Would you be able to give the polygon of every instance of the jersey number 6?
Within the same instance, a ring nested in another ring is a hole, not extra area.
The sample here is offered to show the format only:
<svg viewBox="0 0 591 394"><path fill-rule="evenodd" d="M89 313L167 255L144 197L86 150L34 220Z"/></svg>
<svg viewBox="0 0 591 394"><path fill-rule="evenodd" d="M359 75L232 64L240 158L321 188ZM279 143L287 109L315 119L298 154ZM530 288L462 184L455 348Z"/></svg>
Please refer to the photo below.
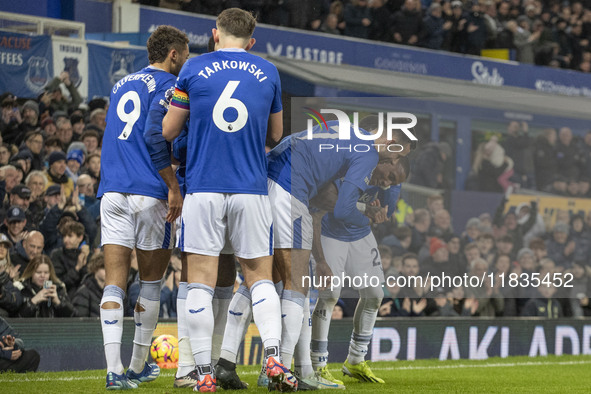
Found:
<svg viewBox="0 0 591 394"><path fill-rule="evenodd" d="M212 116L215 124L221 131L232 133L241 130L246 124L248 117L248 111L244 103L237 99L231 97L241 81L229 81L214 106ZM237 111L238 117L232 122L227 122L224 118L224 111L228 108L233 108Z"/></svg>

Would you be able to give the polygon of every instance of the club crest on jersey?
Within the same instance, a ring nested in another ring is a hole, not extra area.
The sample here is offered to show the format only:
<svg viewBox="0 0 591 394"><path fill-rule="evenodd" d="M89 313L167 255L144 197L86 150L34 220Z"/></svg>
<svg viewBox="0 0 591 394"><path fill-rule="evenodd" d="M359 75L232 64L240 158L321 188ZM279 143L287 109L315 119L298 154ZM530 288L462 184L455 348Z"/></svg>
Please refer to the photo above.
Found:
<svg viewBox="0 0 591 394"><path fill-rule="evenodd" d="M28 68L27 73L25 77L25 83L28 89L35 93L40 93L47 83L49 79L49 68L48 70L49 61L43 57L33 56L28 61Z"/></svg>
<svg viewBox="0 0 591 394"><path fill-rule="evenodd" d="M64 64L65 62L64 71L69 72L69 78L72 83L77 87L81 84L82 78L80 75L78 68L79 60L76 58L64 58Z"/></svg>
<svg viewBox="0 0 591 394"><path fill-rule="evenodd" d="M133 67L133 63L135 59L135 56L132 52L115 50L111 54L112 59L109 71L109 78L112 85L127 75L131 73Z"/></svg>

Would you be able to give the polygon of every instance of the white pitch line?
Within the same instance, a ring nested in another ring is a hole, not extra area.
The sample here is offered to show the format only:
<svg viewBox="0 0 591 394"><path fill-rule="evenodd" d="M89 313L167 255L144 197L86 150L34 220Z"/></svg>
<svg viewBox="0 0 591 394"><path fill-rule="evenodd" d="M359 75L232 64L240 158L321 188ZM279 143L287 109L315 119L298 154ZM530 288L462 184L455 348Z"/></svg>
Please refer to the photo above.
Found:
<svg viewBox="0 0 591 394"><path fill-rule="evenodd" d="M454 369L471 368L496 368L522 366L569 365L580 365L591 364L591 360L587 361L572 361L550 362L533 361L529 362L513 363L495 363L473 364L467 364L423 366L380 367L371 367L375 371L397 371L420 370ZM101 380L106 378L101 376L71 377L50 378L46 377L32 378L24 375L22 379L14 379L4 380L0 378L0 382L6 383L37 382L52 382L61 381L66 382L71 381L94 380ZM258 375L261 371L244 371L238 375ZM176 375L173 372L160 374L164 377L173 377Z"/></svg>

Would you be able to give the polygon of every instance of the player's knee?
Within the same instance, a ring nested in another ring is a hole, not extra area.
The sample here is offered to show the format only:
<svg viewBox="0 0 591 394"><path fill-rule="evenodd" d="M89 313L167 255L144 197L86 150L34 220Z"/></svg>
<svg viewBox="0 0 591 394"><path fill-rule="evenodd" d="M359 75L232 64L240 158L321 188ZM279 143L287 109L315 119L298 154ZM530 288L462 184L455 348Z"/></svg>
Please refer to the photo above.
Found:
<svg viewBox="0 0 591 394"><path fill-rule="evenodd" d="M122 308L122 305L125 294L124 290L114 285L109 285L104 288L103 292L103 296L100 305L101 309L117 309Z"/></svg>

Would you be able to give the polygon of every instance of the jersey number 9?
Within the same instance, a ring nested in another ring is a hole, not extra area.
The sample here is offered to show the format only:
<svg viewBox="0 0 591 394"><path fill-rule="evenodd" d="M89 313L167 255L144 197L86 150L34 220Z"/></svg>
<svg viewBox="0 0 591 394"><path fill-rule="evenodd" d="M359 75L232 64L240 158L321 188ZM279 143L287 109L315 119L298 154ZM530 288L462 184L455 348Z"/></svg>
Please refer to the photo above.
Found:
<svg viewBox="0 0 591 394"><path fill-rule="evenodd" d="M141 107L141 103L140 98L137 92L133 91L128 91L121 97L117 106L117 114L120 120L125 123L125 127L123 129L121 133L118 137L118 139L123 140L127 140L131 133L134 125L140 117ZM125 107L130 100L134 106L130 112L125 112Z"/></svg>

